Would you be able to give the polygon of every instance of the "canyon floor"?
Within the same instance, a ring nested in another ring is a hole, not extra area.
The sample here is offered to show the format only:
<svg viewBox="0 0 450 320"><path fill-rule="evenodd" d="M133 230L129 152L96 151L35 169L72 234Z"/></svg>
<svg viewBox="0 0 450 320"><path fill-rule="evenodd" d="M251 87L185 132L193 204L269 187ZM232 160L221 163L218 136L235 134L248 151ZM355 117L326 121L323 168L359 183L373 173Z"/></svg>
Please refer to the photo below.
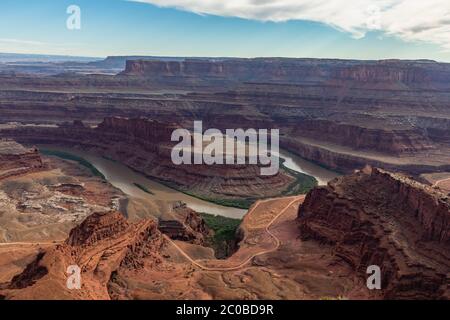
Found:
<svg viewBox="0 0 450 320"><path fill-rule="evenodd" d="M47 265L50 269L45 282L37 280L36 284L25 288L3 291L7 298L23 299L67 298L136 299L315 299L348 298L365 291L362 287L363 283L352 276L350 270L344 266L330 270L329 265L333 259L331 252L321 249L320 245L302 242L298 237L298 228L295 222L299 205L304 200L304 196L261 201L255 204L240 226L245 237L240 241L239 250L226 260L216 260L209 249L181 241L174 241L162 235L159 256L162 261L151 268L130 269L124 268L113 274L107 283L107 287L97 292L83 292L86 287L74 293L64 289L65 280L54 275L63 274L65 270L55 270L55 266ZM40 251L52 252L59 244L4 244L0 249L3 253L14 252L13 255L2 255L3 283L10 281L12 276L33 259ZM83 261L97 260L96 251L83 247ZM109 263L109 256L103 256L94 268L89 265L81 267L98 270L100 265ZM120 241L118 240L107 240L108 247ZM100 242L94 246L98 249L103 248L105 244ZM88 281L98 282L95 274Z"/></svg>
<svg viewBox="0 0 450 320"><path fill-rule="evenodd" d="M126 199L123 193L95 174L96 170L73 160L63 160L53 157L39 158L37 150L16 147L13 157L20 159L13 162L3 159L2 166L19 165L21 171L0 181L4 195L2 199L2 230L4 238L0 246L0 297L7 299L317 299L447 299L450 293L446 284L450 274L449 239L450 203L445 190L438 185L447 183L448 175L423 176L436 182L434 186L423 184L407 177L368 167L351 175L334 179L326 186L313 188L308 194L260 200L254 203L244 217L235 236L234 250L229 257L218 259L207 241L212 233L199 214L180 203L172 203L172 209L159 217L127 209L136 199ZM383 289L372 291L366 285L366 267L372 264L379 265L383 272ZM69 289L67 267L77 265L81 271L82 287L78 290Z"/></svg>
<svg viewBox="0 0 450 320"><path fill-rule="evenodd" d="M101 179L93 176L88 170L73 162L64 161L53 157L43 158L43 167L36 171L26 172L0 180L0 243L24 241L42 241L63 240L71 229L92 213L109 211L113 209L119 210L127 202L124 194Z"/></svg>

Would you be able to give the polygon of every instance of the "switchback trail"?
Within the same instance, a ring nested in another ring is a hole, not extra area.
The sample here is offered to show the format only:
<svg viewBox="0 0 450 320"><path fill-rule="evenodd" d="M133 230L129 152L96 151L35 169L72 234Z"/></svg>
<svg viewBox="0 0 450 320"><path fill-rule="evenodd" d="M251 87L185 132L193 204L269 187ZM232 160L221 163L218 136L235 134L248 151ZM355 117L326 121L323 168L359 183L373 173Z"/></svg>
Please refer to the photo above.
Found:
<svg viewBox="0 0 450 320"><path fill-rule="evenodd" d="M276 244L274 248L256 253L237 265L236 266L223 268L217 267L208 267L200 263L195 260L166 235L164 235L165 239L169 241L180 253L183 256L190 262L194 265L203 270L208 271L231 271L239 269L243 267L256 257L262 255L275 251L281 246L281 242L270 230L270 228L277 219L282 215L296 202L302 199L305 196L295 196L293 200L288 203L267 225L264 230L274 239ZM258 201L248 214L248 215L252 214L257 207L261 204L267 202L273 201L276 199L268 199L264 200Z"/></svg>

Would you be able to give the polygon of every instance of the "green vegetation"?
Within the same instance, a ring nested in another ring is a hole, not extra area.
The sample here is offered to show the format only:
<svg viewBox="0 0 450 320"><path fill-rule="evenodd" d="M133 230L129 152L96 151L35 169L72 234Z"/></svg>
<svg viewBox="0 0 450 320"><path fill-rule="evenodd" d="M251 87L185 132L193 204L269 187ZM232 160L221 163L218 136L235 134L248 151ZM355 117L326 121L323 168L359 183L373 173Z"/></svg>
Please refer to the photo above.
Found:
<svg viewBox="0 0 450 320"><path fill-rule="evenodd" d="M196 194L188 191L178 190L190 196L194 197L198 199L217 204L222 206L243 209L249 209L251 205L255 202L255 199L219 199L205 196Z"/></svg>
<svg viewBox="0 0 450 320"><path fill-rule="evenodd" d="M251 205L255 202L255 199L224 199L204 198L203 200L215 203L219 205L227 207L231 207L243 209L249 209Z"/></svg>
<svg viewBox="0 0 450 320"><path fill-rule="evenodd" d="M192 197L226 207L230 207L242 209L249 209L254 202L264 198L251 198L229 199L223 199L201 195L191 191L185 190L175 183L159 179L153 177L153 179L167 186ZM317 185L317 181L314 177L301 173L295 171L286 167L284 164L285 160L280 158L280 168L295 178L295 179L280 196L288 196L300 194L304 194L308 192ZM92 174L106 180L103 174L96 169L93 165L84 159L75 155L61 151L43 149L41 152L46 155L59 157L65 159L75 161L90 170ZM144 186L134 183L135 186L147 193L153 195L153 192ZM105 156L102 157L108 160L113 161L116 161Z"/></svg>
<svg viewBox="0 0 450 320"><path fill-rule="evenodd" d="M241 219L236 219L220 216L213 215L205 213L201 213L202 217L209 228L214 231L214 235L210 238L210 244L214 249L216 253L216 258L224 258L232 254L235 245L236 237L236 233L241 223Z"/></svg>
<svg viewBox="0 0 450 320"><path fill-rule="evenodd" d="M135 186L143 191L148 194L154 195L154 193L152 192L146 187L142 185L137 183L133 183Z"/></svg>
<svg viewBox="0 0 450 320"><path fill-rule="evenodd" d="M40 149L40 152L45 155L57 157L63 159L77 162L80 165L90 170L91 174L104 180L106 180L106 177L95 167L89 162L86 160L73 154L61 151L54 150Z"/></svg>
<svg viewBox="0 0 450 320"><path fill-rule="evenodd" d="M280 159L280 169L284 171L295 178L295 179L279 197L305 194L318 185L317 180L312 176L298 172L289 168L284 165L285 159ZM184 190L172 182L158 180L163 184L178 191L201 200L217 204L222 206L243 209L249 209L253 203L264 198L254 198L232 199L220 199L204 195L200 195L191 191Z"/></svg>
<svg viewBox="0 0 450 320"><path fill-rule="evenodd" d="M285 159L280 159L281 168L296 179L288 188L283 194L285 196L301 194L305 194L318 185L318 181L312 176L298 172L289 168L284 165Z"/></svg>
<svg viewBox="0 0 450 320"><path fill-rule="evenodd" d="M243 199L220 199L212 197L209 197L205 195L201 195L187 190L182 188L178 185L172 182L153 177L151 178L155 180L162 184L175 190L183 193L189 196L208 202L227 207L230 207L242 209L249 209L251 205L255 202L255 199L249 199L251 198Z"/></svg>

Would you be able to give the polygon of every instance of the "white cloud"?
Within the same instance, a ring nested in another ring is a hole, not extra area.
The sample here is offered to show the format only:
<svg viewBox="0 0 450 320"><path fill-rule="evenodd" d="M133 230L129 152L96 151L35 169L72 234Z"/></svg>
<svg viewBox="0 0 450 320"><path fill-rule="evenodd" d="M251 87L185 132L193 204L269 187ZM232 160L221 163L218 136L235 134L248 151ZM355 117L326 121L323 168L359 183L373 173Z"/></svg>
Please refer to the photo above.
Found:
<svg viewBox="0 0 450 320"><path fill-rule="evenodd" d="M206 14L230 17L236 17L255 20L280 22L292 20L303 20L319 22L329 25L339 30L347 32L358 38L363 37L368 31L376 29L389 35L396 36L407 41L422 41L436 44L450 51L450 0L300 0L129 0L131 1L147 3L163 7L170 7L201 14Z"/></svg>

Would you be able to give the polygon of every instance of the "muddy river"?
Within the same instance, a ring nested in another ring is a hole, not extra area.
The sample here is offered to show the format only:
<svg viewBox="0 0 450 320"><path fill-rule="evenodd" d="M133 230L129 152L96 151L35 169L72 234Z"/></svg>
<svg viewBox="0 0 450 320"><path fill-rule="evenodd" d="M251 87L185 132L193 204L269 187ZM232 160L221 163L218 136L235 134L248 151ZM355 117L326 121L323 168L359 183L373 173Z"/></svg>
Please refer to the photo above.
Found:
<svg viewBox="0 0 450 320"><path fill-rule="evenodd" d="M134 171L123 164L83 151L73 149L58 147L51 147L45 146L44 149L61 151L72 154L85 159L100 171L105 177L107 181L130 197L159 201L180 201L185 202L187 206L198 212L202 212L234 218L242 218L247 210L222 206L193 197L168 187L141 174ZM319 184L324 184L338 175L332 172L294 155L288 152L282 151L280 154L281 158L285 159L285 165L291 169L313 176L319 181ZM140 185L148 189L152 194L145 192L135 185Z"/></svg>

